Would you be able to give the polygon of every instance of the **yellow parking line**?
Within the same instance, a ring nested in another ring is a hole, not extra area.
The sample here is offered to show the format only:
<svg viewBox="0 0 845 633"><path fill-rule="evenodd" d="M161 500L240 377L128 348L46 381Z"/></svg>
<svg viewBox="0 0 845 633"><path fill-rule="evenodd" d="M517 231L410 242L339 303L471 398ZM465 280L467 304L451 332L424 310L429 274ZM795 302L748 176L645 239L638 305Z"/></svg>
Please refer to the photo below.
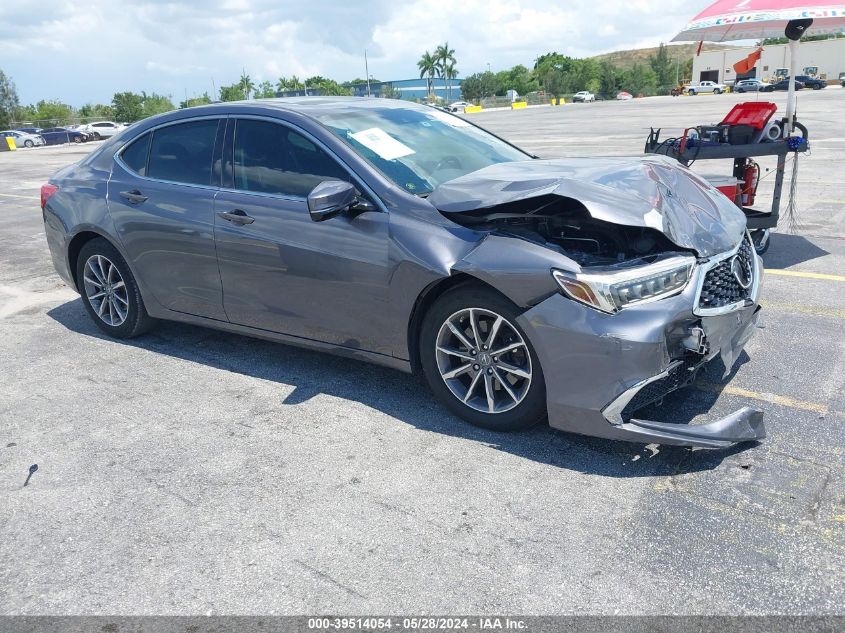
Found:
<svg viewBox="0 0 845 633"><path fill-rule="evenodd" d="M723 385L705 382L701 382L696 385L701 390L716 393L723 393L748 398L791 408L813 412L823 415L828 413L828 406L817 403L803 401L780 395L762 392L757 392L730 385Z"/></svg>
<svg viewBox="0 0 845 633"><path fill-rule="evenodd" d="M0 193L0 197L6 197L23 199L30 200L34 200L38 197L34 195L28 196L26 196L14 194L10 194Z"/></svg>
<svg viewBox="0 0 845 633"><path fill-rule="evenodd" d="M845 276L819 273L795 271L779 269L766 269L764 274L770 274L778 276L784 276L835 281L845 281Z"/></svg>

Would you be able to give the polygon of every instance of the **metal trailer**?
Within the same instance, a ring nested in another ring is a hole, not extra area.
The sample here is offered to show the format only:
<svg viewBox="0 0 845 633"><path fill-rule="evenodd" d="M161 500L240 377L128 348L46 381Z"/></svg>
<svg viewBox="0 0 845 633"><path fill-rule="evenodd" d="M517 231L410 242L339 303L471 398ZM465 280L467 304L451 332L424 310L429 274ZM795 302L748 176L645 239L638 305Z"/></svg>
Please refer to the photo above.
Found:
<svg viewBox="0 0 845 633"><path fill-rule="evenodd" d="M724 143L717 145L703 145L697 142L688 145L671 142L657 142L660 130L652 131L645 145L645 153L660 154L674 158L686 166L697 160L733 160L733 176L742 179L743 175L742 171L747 158L777 156L777 162L771 211L763 211L746 207L741 207L747 218L747 225L751 233L757 252L761 254L767 250L769 243L769 230L777 226L779 216L786 160L787 155L793 152L807 152L808 144L804 143L796 150L791 148L786 140L733 145ZM796 125L801 131L806 142L808 134L803 126Z"/></svg>

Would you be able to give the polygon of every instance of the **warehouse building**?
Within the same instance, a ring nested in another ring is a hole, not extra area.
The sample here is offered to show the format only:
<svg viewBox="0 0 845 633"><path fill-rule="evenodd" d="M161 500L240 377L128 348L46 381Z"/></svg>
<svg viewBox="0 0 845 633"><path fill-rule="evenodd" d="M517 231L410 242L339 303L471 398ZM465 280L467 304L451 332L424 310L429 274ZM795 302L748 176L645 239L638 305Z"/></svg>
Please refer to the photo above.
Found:
<svg viewBox="0 0 845 633"><path fill-rule="evenodd" d="M775 76L777 69L789 68L789 45L764 45L761 58L755 67L748 73L737 76L733 69L733 65L753 52L758 47L754 46L737 48L722 47L702 52L699 56L693 58L693 69L692 78L693 82L706 81L713 81L730 84L740 79L753 78L768 80ZM808 67L817 67L819 77L833 83L845 69L845 38L801 42L798 51L796 67L798 75L805 74L804 69Z"/></svg>

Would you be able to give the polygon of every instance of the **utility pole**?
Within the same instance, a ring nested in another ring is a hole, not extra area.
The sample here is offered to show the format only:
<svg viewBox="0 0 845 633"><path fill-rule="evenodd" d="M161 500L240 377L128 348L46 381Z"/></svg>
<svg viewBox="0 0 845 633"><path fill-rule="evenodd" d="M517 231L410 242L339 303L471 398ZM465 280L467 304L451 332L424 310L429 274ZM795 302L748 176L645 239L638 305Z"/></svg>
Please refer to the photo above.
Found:
<svg viewBox="0 0 845 633"><path fill-rule="evenodd" d="M370 77L368 69L368 64L367 51L366 48L364 52L365 60L365 74L367 86L367 96L369 97L371 96L370 85Z"/></svg>

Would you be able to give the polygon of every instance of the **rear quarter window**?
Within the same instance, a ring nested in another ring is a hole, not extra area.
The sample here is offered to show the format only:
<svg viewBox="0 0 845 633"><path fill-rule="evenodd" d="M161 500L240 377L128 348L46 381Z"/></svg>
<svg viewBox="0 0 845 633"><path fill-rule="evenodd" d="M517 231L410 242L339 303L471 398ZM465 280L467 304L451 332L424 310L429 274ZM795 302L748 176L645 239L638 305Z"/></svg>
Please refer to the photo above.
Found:
<svg viewBox="0 0 845 633"><path fill-rule="evenodd" d="M121 154L121 158L124 164L132 171L141 176L146 176L147 160L152 133L146 133L131 143Z"/></svg>

